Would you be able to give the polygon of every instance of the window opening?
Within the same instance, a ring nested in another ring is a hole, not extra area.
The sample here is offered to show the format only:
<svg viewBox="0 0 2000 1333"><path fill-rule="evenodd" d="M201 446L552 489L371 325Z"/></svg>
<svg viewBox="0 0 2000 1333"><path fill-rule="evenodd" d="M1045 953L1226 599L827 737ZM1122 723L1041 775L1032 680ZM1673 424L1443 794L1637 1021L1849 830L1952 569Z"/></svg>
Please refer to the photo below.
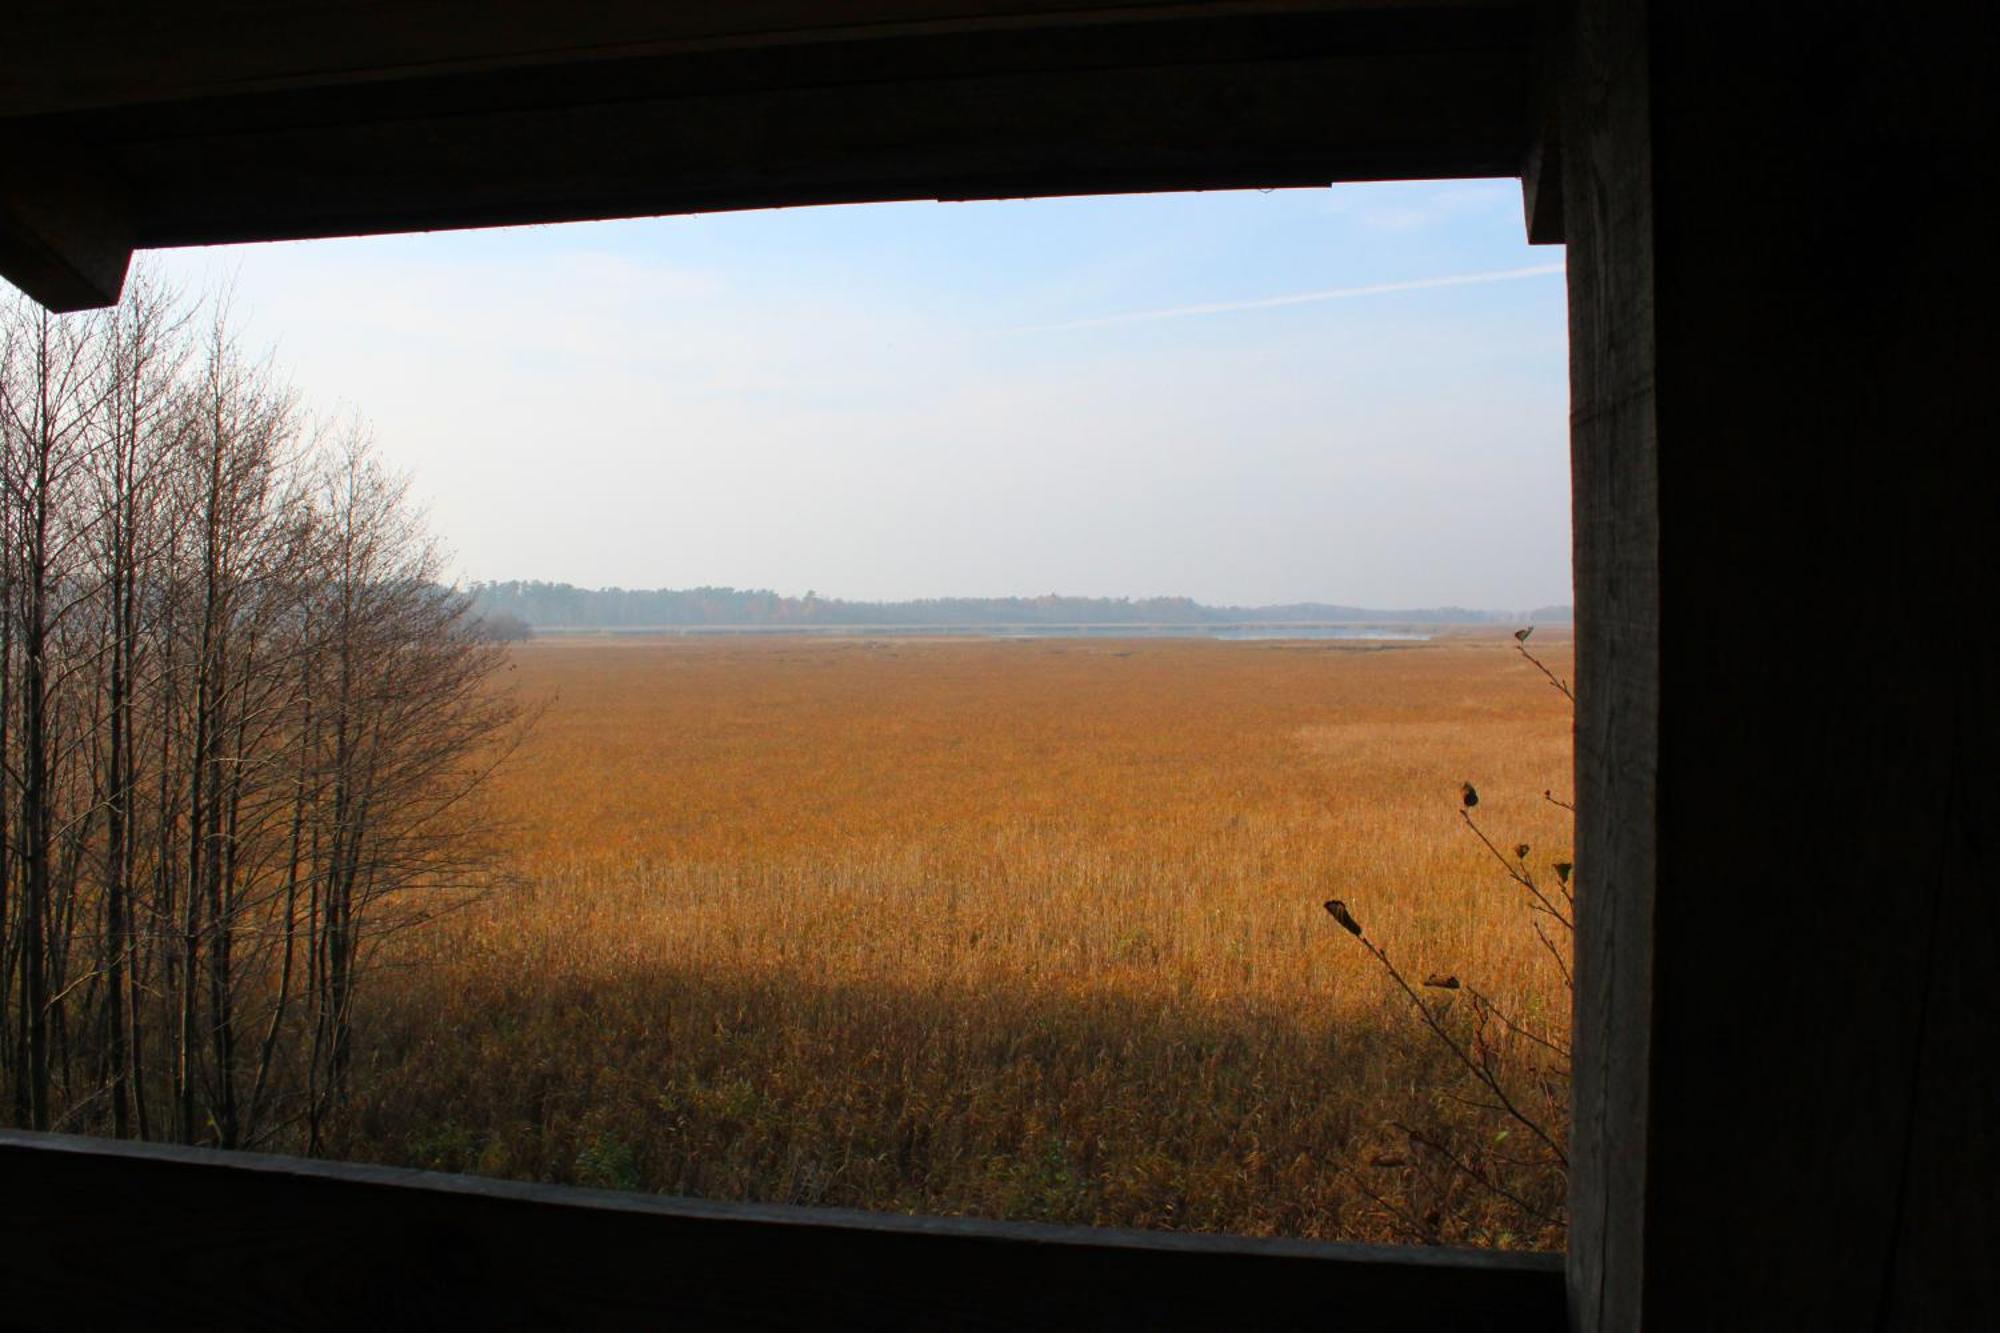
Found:
<svg viewBox="0 0 2000 1333"><path fill-rule="evenodd" d="M47 320L17 301L6 318L5 625L4 1110L17 1124L717 1198L1246 1234L1560 1248L1569 837L1567 438L1561 269L1520 241L1513 182L1210 195L824 209L158 255L118 312Z"/></svg>

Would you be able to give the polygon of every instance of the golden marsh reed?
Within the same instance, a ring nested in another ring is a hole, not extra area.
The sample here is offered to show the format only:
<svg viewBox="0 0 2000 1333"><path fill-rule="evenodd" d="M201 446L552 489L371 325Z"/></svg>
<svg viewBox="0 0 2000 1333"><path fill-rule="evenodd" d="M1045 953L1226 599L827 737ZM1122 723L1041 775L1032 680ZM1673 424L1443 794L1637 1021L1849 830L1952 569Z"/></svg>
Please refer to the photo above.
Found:
<svg viewBox="0 0 2000 1333"><path fill-rule="evenodd" d="M1540 866L1569 856L1568 816L1541 795L1569 791L1570 708L1501 635L1417 643L747 638L543 639L516 650L513 680L550 707L490 794L511 825L507 854L520 881L393 943L365 998L358 1095L340 1151L405 1164L721 1198L1339 1239L1384 1239L1397 1231L1366 1183L1389 1121L1449 1107L1452 1069L1374 964L1319 907L1340 896L1408 972L1453 971L1520 1014L1559 1019L1567 998L1514 890L1459 819L1459 783L1478 785L1482 826ZM1517 1245L1552 1237L1471 1226L1459 1238ZM1569 643L1536 638L1545 661L1567 675Z"/></svg>

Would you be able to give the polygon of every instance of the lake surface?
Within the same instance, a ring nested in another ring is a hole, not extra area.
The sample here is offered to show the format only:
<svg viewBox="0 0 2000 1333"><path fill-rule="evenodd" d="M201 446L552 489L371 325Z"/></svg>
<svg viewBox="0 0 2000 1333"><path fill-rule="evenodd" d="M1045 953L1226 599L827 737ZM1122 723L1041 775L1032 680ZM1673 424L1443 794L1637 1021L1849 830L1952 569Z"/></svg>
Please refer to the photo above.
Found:
<svg viewBox="0 0 2000 1333"><path fill-rule="evenodd" d="M624 636L776 636L780 635L897 637L1044 638L1136 638L1245 640L1334 640L1429 641L1437 627L1426 625L1359 624L1209 623L1205 624L970 625L867 625L643 626L591 628L537 627L537 633Z"/></svg>

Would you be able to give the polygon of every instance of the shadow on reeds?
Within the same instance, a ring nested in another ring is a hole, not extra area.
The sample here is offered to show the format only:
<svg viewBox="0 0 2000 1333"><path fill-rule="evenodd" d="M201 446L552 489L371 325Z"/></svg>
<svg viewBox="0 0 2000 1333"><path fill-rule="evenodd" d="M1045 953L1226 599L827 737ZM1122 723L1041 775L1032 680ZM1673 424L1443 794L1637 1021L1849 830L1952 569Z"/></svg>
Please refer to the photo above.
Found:
<svg viewBox="0 0 2000 1333"><path fill-rule="evenodd" d="M1320 1022L1226 998L1143 998L1111 989L906 990L823 983L785 973L697 975L661 970L595 980L447 988L414 977L391 1008L369 1015L355 1099L333 1145L334 1154L435 1169L711 1198L1069 1223L1358 1240L1394 1238L1381 1190L1409 1192L1408 1178L1382 1174L1384 1126L1418 1099L1434 1115L1449 1082L1434 1046L1369 1012ZM1535 1239L1476 1230L1460 1241L1531 1245Z"/></svg>

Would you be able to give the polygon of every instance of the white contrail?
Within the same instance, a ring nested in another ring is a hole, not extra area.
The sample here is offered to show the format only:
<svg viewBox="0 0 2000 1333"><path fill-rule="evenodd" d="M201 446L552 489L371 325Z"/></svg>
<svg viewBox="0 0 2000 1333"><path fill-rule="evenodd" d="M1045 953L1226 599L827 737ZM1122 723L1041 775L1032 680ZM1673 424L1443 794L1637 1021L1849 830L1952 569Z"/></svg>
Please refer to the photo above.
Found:
<svg viewBox="0 0 2000 1333"><path fill-rule="evenodd" d="M1564 265L1559 262L1520 268L1461 274L1327 290L1240 301L1221 302L1103 316L1014 329L1017 334L1073 330L1127 323L1280 307L1426 289L1495 283L1563 273Z"/></svg>

